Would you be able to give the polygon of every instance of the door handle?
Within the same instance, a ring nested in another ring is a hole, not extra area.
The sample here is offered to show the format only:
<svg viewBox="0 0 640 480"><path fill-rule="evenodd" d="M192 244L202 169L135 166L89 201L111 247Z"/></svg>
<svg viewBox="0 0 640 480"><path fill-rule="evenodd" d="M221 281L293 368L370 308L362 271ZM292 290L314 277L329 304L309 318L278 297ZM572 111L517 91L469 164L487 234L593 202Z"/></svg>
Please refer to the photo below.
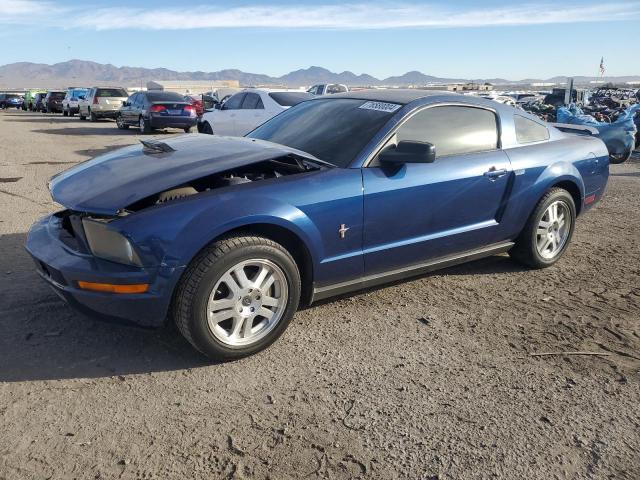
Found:
<svg viewBox="0 0 640 480"><path fill-rule="evenodd" d="M507 170L505 168L499 169L494 168L496 167L492 167L487 171L482 174L492 180L494 180L507 174Z"/></svg>

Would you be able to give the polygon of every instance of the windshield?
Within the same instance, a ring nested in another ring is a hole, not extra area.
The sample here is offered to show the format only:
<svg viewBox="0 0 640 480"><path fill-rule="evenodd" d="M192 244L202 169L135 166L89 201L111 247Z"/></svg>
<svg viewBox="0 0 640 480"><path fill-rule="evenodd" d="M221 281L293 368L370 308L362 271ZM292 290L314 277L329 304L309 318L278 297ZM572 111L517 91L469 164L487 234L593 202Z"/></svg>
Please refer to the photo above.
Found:
<svg viewBox="0 0 640 480"><path fill-rule="evenodd" d="M322 99L304 102L281 113L247 135L247 137L265 140L291 147L308 153L320 159L340 167L347 167L394 113L369 106L375 103L364 100L348 99ZM400 108L399 104L394 111Z"/></svg>
<svg viewBox="0 0 640 480"><path fill-rule="evenodd" d="M306 92L272 92L268 95L274 100L281 106L292 106L296 105L301 102L314 98L312 95Z"/></svg>
<svg viewBox="0 0 640 480"><path fill-rule="evenodd" d="M128 96L127 92L123 89L119 89L101 88L97 90L96 97L128 97Z"/></svg>

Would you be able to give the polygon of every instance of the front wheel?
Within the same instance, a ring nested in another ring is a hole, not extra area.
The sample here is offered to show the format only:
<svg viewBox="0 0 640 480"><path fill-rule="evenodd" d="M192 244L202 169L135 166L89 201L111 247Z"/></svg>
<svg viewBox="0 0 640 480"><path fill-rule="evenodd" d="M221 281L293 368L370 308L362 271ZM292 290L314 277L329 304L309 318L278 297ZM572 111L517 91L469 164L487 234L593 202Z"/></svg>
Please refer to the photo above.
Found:
<svg viewBox="0 0 640 480"><path fill-rule="evenodd" d="M123 117L122 119L122 115L118 115L116 118L116 122L117 128L122 130L130 128L129 127L129 125L125 123Z"/></svg>
<svg viewBox="0 0 640 480"><path fill-rule="evenodd" d="M184 128L184 132L186 133L190 133L192 130L192 128L190 127L186 127L188 128Z"/></svg>
<svg viewBox="0 0 640 480"><path fill-rule="evenodd" d="M91 123L92 122L96 122L98 121L98 117L97 116L93 111L89 110L89 115Z"/></svg>
<svg viewBox="0 0 640 480"><path fill-rule="evenodd" d="M199 129L200 133L206 134L213 135L213 131L211 126L208 121L203 122L205 123L199 124Z"/></svg>
<svg viewBox="0 0 640 480"><path fill-rule="evenodd" d="M557 262L566 250L571 239L575 226L576 210L573 198L566 190L559 188L553 188L542 197L517 240L514 247L509 252L510 256L521 263L534 268L546 268Z"/></svg>
<svg viewBox="0 0 640 480"><path fill-rule="evenodd" d="M62 113L64 117L67 117L68 115L68 110L67 110L63 108L63 112Z"/></svg>
<svg viewBox="0 0 640 480"><path fill-rule="evenodd" d="M283 246L267 238L250 236L232 236L214 243L198 255L191 263L177 287L172 307L173 316L179 330L194 347L212 359L229 359L240 358L257 352L269 346L284 332L298 307L301 288L300 274L295 261Z"/></svg>

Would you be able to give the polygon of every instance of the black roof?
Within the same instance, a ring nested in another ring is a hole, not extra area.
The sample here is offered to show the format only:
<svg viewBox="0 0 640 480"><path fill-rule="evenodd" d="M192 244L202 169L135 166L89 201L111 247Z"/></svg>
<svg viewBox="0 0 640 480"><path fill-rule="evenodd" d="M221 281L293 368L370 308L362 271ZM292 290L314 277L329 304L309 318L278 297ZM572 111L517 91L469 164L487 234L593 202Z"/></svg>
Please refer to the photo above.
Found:
<svg viewBox="0 0 640 480"><path fill-rule="evenodd" d="M435 96L454 96L459 99L460 95L446 91L434 90L404 89L367 89L369 90L351 91L343 93L332 94L330 98L345 98L366 100L386 102L400 104L407 104L424 97ZM327 98L325 97L317 97L320 98Z"/></svg>

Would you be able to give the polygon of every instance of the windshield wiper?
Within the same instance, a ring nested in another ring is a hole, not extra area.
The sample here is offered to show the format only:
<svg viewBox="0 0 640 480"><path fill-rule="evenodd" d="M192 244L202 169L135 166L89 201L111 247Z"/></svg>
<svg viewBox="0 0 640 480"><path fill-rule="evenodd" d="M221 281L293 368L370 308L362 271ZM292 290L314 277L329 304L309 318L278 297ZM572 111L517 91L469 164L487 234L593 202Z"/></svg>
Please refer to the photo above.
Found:
<svg viewBox="0 0 640 480"><path fill-rule="evenodd" d="M307 164L311 164L317 166L323 166L331 168L338 168L337 165L331 163L317 158L310 155L308 156L304 156L292 154L293 157Z"/></svg>

